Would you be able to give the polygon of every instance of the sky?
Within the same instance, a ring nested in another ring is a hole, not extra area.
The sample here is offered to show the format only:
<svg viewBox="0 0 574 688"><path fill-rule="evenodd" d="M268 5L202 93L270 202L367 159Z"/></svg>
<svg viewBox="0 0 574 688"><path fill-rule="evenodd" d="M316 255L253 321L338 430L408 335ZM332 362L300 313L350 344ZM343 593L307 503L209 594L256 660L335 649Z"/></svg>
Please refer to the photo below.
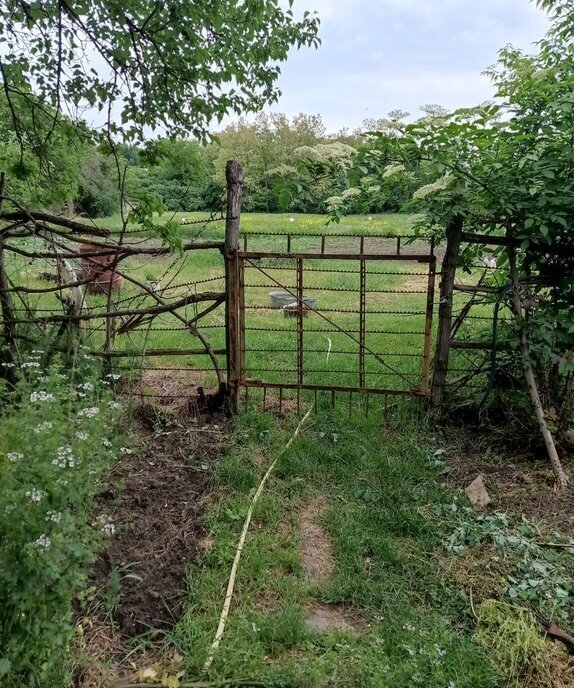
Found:
<svg viewBox="0 0 574 688"><path fill-rule="evenodd" d="M546 32L546 16L528 0L294 0L295 15L307 10L316 10L321 20L320 36L323 44L316 50L307 48L291 52L289 59L283 66L279 86L283 94L278 103L267 109L294 115L300 112L322 115L328 131L358 127L365 118L380 118L396 107L416 116L422 104L437 103L451 109L476 105L492 97L493 89L483 71L496 61L498 50L509 43L527 50Z"/></svg>

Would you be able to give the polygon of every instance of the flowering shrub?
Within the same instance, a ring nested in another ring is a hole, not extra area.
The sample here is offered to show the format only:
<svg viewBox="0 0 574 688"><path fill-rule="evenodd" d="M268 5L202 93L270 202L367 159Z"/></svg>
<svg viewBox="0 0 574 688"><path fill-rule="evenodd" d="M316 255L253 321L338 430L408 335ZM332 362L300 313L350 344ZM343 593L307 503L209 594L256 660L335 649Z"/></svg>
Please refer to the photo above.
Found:
<svg viewBox="0 0 574 688"><path fill-rule="evenodd" d="M13 391L0 390L5 406L0 408L2 427L0 439L0 634L0 686L67 686L67 650L74 632L72 601L81 591L87 575L87 567L107 538L114 534L114 525L108 515L92 516L95 496L122 443L113 431L115 422L121 413L121 404L114 400L109 380L97 380L89 373L75 380L55 367L46 372L34 365L23 364L21 379Z"/></svg>

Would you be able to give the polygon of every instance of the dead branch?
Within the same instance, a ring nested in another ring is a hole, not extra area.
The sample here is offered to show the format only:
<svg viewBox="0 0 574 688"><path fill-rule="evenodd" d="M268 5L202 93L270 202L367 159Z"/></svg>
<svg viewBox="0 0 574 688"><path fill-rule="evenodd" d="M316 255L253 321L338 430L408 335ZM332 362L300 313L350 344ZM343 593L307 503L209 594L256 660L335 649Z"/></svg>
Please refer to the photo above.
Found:
<svg viewBox="0 0 574 688"><path fill-rule="evenodd" d="M512 230L510 224L507 229L509 243L508 252L510 272L512 287L512 300L514 316L519 329L520 345L523 367L529 390L530 396L538 422L547 450L551 465L556 477L559 489L565 489L570 480L564 471L554 443L552 435L548 427L532 365L529 346L523 319L515 247L512 238Z"/></svg>

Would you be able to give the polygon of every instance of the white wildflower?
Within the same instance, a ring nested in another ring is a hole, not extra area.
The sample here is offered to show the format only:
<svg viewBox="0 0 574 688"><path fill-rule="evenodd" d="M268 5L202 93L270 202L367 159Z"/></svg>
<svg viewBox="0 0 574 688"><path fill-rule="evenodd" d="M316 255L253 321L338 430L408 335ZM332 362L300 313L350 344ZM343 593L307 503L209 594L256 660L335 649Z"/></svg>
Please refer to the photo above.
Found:
<svg viewBox="0 0 574 688"><path fill-rule="evenodd" d="M54 395L45 391L40 391L36 392L32 392L30 395L30 402L41 402L54 403L55 399Z"/></svg>
<svg viewBox="0 0 574 688"><path fill-rule="evenodd" d="M446 653L446 650L442 649L436 642L434 646L434 647L439 657L443 657Z"/></svg>
<svg viewBox="0 0 574 688"><path fill-rule="evenodd" d="M91 383L88 382L77 385L77 389L80 390L89 391L93 391L94 387L95 386Z"/></svg>
<svg viewBox="0 0 574 688"><path fill-rule="evenodd" d="M45 518L46 522L52 522L58 524L60 523L62 515L61 512L54 511L50 510L51 511L48 511Z"/></svg>
<svg viewBox="0 0 574 688"><path fill-rule="evenodd" d="M106 449L110 449L112 446L112 444L110 440L106 438L103 438L102 440L102 444Z"/></svg>
<svg viewBox="0 0 574 688"><path fill-rule="evenodd" d="M22 369L31 368L38 368L40 367L40 363L32 361L30 361L22 363L21 367Z"/></svg>
<svg viewBox="0 0 574 688"><path fill-rule="evenodd" d="M32 489L25 492L25 496L33 502L40 502L43 498L47 496L47 493L44 491L36 488L32 488Z"/></svg>
<svg viewBox="0 0 574 688"><path fill-rule="evenodd" d="M88 407L79 411L77 415L79 417L84 417L93 418L97 415L99 414L100 409L97 407Z"/></svg>
<svg viewBox="0 0 574 688"><path fill-rule="evenodd" d="M76 460L73 454L72 449L68 446L58 447L57 453L57 457L52 462L52 464L60 468L72 468L75 466Z"/></svg>
<svg viewBox="0 0 574 688"><path fill-rule="evenodd" d="M111 374L106 374L105 378L110 379L116 381L120 379L121 376L118 374L113 374L109 373Z"/></svg>
<svg viewBox="0 0 574 688"><path fill-rule="evenodd" d="M290 217L290 222L294 222L296 220L292 217Z"/></svg>
<svg viewBox="0 0 574 688"><path fill-rule="evenodd" d="M103 533L108 536L113 536L115 533L115 526L111 517L107 515L103 514L97 519L101 527Z"/></svg>
<svg viewBox="0 0 574 688"><path fill-rule="evenodd" d="M120 451L122 454L126 454L128 455L133 453L131 449L127 447L122 447L121 446Z"/></svg>
<svg viewBox="0 0 574 688"><path fill-rule="evenodd" d="M10 363L1 363L2 367L9 368L14 368L16 364L8 362Z"/></svg>
<svg viewBox="0 0 574 688"><path fill-rule="evenodd" d="M17 452L10 452L6 454L8 461L13 462L15 462L24 458L24 454Z"/></svg>
<svg viewBox="0 0 574 688"><path fill-rule="evenodd" d="M50 539L47 535L43 534L39 537L38 537L34 544L37 548L46 550L50 547L51 541Z"/></svg>
<svg viewBox="0 0 574 688"><path fill-rule="evenodd" d="M409 623L403 625L403 629L408 631L411 632L415 631L415 626Z"/></svg>
<svg viewBox="0 0 574 688"><path fill-rule="evenodd" d="M35 433L38 434L49 431L53 428L53 423L49 421L45 421L37 426L34 430Z"/></svg>
<svg viewBox="0 0 574 688"><path fill-rule="evenodd" d="M112 400L108 402L107 406L111 409L119 409L121 408L121 404L116 401Z"/></svg>
<svg viewBox="0 0 574 688"><path fill-rule="evenodd" d="M75 435L78 440L83 441L87 440L89 436L87 432L81 431L80 431L75 434Z"/></svg>

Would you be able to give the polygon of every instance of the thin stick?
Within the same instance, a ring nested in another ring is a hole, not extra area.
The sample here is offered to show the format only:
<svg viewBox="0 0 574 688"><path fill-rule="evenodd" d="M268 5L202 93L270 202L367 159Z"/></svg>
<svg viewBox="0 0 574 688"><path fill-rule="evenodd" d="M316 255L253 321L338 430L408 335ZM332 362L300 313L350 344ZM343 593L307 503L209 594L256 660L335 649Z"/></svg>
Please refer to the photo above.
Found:
<svg viewBox="0 0 574 688"><path fill-rule="evenodd" d="M237 547L229 579L224 602L216 634L203 668L204 672L208 671L211 665L224 633L227 620L233 595L236 576L241 556L255 505L256 505L267 481L275 467L279 459L289 448L300 433L304 423L310 415L313 409L312 404L301 420L288 442L277 455L270 465L262 479L252 501L246 516L240 538Z"/></svg>

